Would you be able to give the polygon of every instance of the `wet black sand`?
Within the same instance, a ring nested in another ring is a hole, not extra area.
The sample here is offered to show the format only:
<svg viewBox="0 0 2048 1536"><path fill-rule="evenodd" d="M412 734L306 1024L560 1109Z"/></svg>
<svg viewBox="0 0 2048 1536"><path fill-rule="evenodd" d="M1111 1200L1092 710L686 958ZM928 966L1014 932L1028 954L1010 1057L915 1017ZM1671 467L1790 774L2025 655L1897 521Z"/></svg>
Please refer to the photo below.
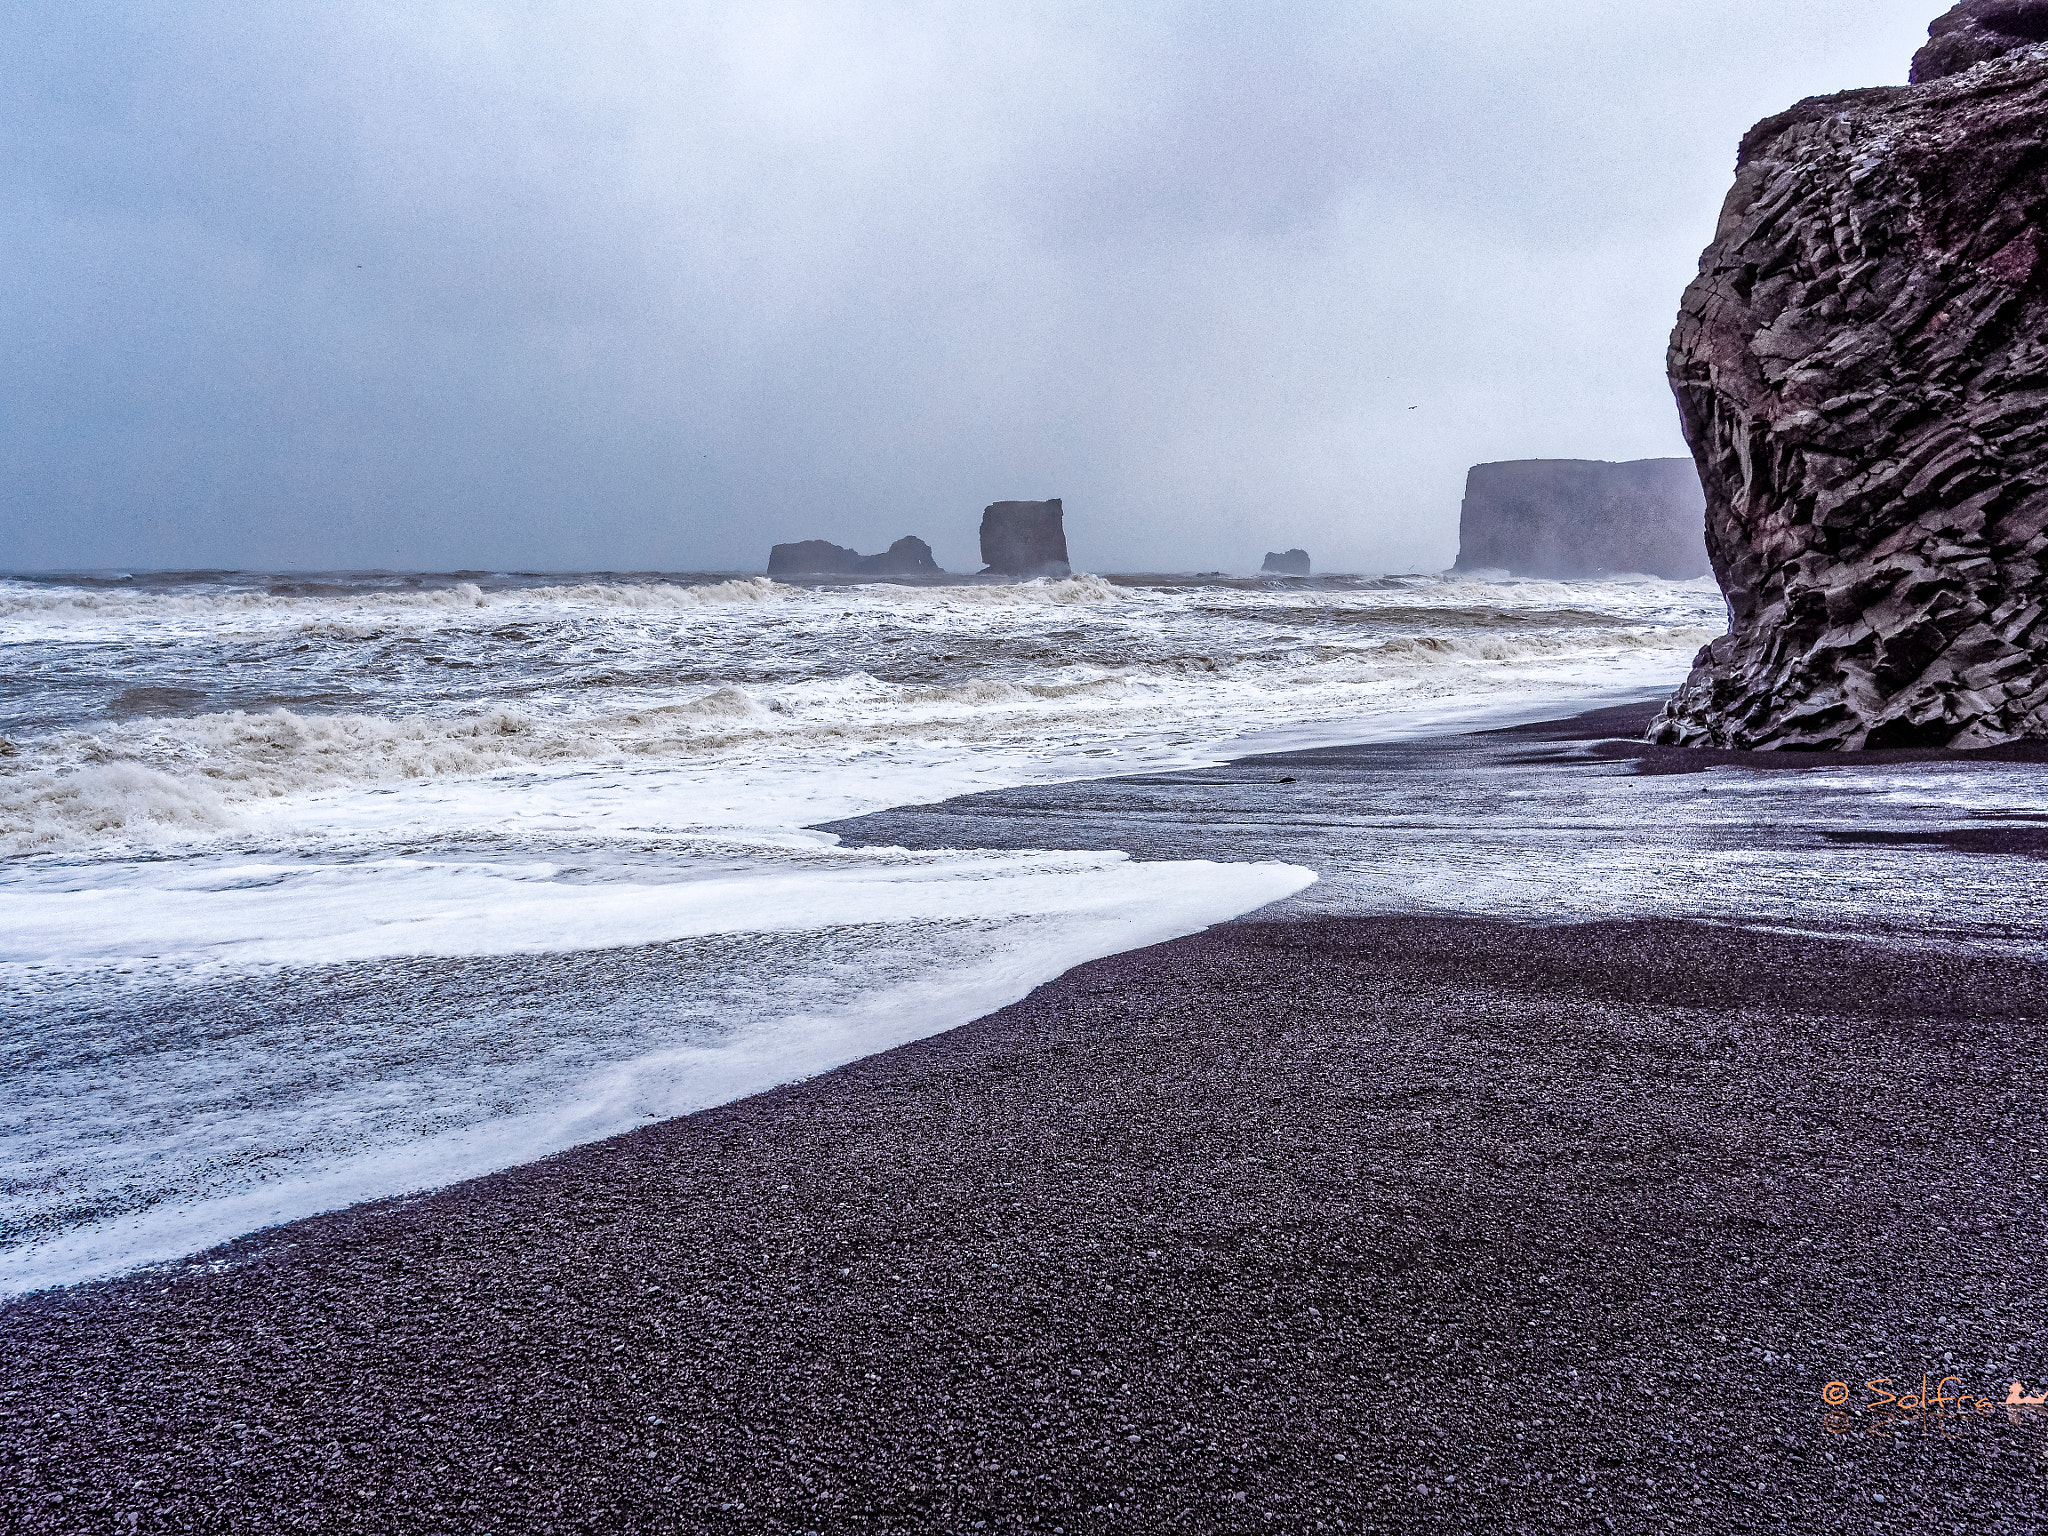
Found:
<svg viewBox="0 0 2048 1536"><path fill-rule="evenodd" d="M0 1307L0 1528L25 1531L1289 1531L2038 1530L2048 1472L2048 1420L1866 1413L1864 1380L1952 1373L1971 1395L2048 1375L2043 1129L2048 963L1676 921L1528 926L1464 917L1259 917L1078 969L1002 1014L817 1079L423 1198L363 1207L250 1238L180 1269ZM1832 1379L1856 1387L1839 1417L1821 1398Z"/></svg>

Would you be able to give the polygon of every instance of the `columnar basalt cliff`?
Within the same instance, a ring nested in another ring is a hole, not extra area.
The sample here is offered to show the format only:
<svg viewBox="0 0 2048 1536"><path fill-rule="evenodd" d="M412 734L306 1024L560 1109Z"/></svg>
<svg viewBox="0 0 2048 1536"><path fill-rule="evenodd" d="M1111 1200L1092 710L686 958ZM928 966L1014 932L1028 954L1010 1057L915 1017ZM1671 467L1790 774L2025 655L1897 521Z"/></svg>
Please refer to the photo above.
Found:
<svg viewBox="0 0 2048 1536"><path fill-rule="evenodd" d="M2048 312L2042 219L2048 208L2048 46L2048 0L1973 0L1935 22L1909 85L1807 100L1748 133L1716 237L1684 299L1668 362L1684 428L1706 485L1708 549L1729 602L1731 633L1709 645L1651 733L1663 742L1755 748L1973 747L2048 735L2048 535Z"/></svg>
<svg viewBox="0 0 2048 1536"><path fill-rule="evenodd" d="M1703 499L1698 475L1690 459L1659 459L1617 463L1577 460L1508 461L1474 466L1469 472L1461 513L1458 570L1505 569L1517 575L1577 579L1609 573L1642 573L1674 579L1705 577L1709 568L1703 537Z"/></svg>
<svg viewBox="0 0 2048 1536"><path fill-rule="evenodd" d="M774 545L771 549L768 576L839 574L850 575L908 575L943 574L928 544L912 535L895 541L885 553L866 556L824 540L809 540Z"/></svg>
<svg viewBox="0 0 2048 1536"><path fill-rule="evenodd" d="M1058 498L1042 501L1003 501L986 506L980 529L980 550L987 569L982 573L1031 577L1067 577L1071 572L1063 524L1063 502Z"/></svg>

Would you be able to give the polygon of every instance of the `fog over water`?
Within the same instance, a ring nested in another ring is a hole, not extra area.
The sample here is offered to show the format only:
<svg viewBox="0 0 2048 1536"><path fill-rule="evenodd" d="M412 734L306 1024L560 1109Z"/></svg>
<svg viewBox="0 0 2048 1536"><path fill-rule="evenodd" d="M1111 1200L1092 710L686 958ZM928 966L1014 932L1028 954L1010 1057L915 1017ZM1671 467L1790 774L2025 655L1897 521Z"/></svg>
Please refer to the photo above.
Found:
<svg viewBox="0 0 2048 1536"><path fill-rule="evenodd" d="M761 569L770 541L820 535L871 550L916 531L951 569L972 568L974 514L993 498L1064 496L1078 565L1089 570L1252 568L1265 548L1309 547L1324 570L1439 569L1451 559L1461 474L1472 461L1538 455L1626 458L1682 452L1661 373L1663 340L1750 121L1807 93L1901 80L1932 0L1691 3L1287 4L408 3L127 5L26 0L0 18L7 110L1 114L0 568Z"/></svg>

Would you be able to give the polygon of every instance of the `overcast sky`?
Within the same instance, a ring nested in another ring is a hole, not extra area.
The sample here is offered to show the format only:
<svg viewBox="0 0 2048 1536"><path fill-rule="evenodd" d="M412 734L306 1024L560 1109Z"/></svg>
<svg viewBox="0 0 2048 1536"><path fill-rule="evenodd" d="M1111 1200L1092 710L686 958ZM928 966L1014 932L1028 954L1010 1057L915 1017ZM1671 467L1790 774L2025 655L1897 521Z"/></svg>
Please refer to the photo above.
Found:
<svg viewBox="0 0 2048 1536"><path fill-rule="evenodd" d="M1464 470L1484 459L1682 454L1662 367L1665 338L1752 121L1811 93L1897 82L1942 0L1287 0L1287 4L597 0L533 3L13 0L0 18L0 567L761 569L770 541L820 536L870 551L917 532L951 569L973 569L979 508L994 499L1064 496L1076 563L1096 569L1253 569L1266 549L1303 545L1323 569L1439 569L1452 560Z"/></svg>

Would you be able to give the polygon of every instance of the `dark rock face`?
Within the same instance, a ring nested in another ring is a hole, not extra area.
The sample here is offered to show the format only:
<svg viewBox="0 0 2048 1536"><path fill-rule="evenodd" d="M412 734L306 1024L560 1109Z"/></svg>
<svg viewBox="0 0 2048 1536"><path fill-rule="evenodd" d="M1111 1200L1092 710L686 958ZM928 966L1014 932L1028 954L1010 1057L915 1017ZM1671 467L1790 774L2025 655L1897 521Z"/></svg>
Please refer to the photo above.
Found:
<svg viewBox="0 0 2048 1536"><path fill-rule="evenodd" d="M884 554L863 558L865 570L871 574L911 575L916 574L943 574L928 543L914 536L906 536L895 541Z"/></svg>
<svg viewBox="0 0 2048 1536"><path fill-rule="evenodd" d="M1479 465L1470 469L1461 515L1457 570L1506 569L1518 575L1575 579L1610 573L1643 573L1677 580L1706 576L1709 568L1703 536L1703 498L1697 473L1690 459L1659 459L1616 463L1574 460L1511 461Z"/></svg>
<svg viewBox="0 0 2048 1536"><path fill-rule="evenodd" d="M835 574L858 575L898 575L943 574L927 544L919 538L908 536L894 542L886 553L867 556L821 539L772 545L768 576Z"/></svg>
<svg viewBox="0 0 2048 1536"><path fill-rule="evenodd" d="M772 545L767 572L771 577L785 575L838 573L850 571L861 558L856 551L821 540L807 540L797 542Z"/></svg>
<svg viewBox="0 0 2048 1536"><path fill-rule="evenodd" d="M1965 0L1930 25L1930 42L1915 55L1909 77L1916 86L1949 76L2048 39L2048 0Z"/></svg>
<svg viewBox="0 0 2048 1536"><path fill-rule="evenodd" d="M2048 671L2044 671L2048 497L2048 309L2041 260L2048 195L2048 54L2019 39L1966 75L1921 60L1930 83L1812 100L1751 130L1713 243L1684 299L1668 362L1683 424L1706 484L1708 549L1729 603L1731 632L1701 652L1691 675L1651 732L1661 742L1743 748L1839 749L1987 745L2048 734ZM2048 13L2048 7L1965 6L1936 23L1937 43L1983 29L1985 16Z"/></svg>
<svg viewBox="0 0 2048 1536"><path fill-rule="evenodd" d="M1267 552L1261 570L1266 574L1305 576L1311 575L1311 561L1307 552L1298 548L1280 552Z"/></svg>
<svg viewBox="0 0 2048 1536"><path fill-rule="evenodd" d="M997 502L986 507L980 529L980 552L987 568L982 574L1065 577L1071 573L1063 525L1063 508L1060 498L1037 502L1019 501Z"/></svg>

